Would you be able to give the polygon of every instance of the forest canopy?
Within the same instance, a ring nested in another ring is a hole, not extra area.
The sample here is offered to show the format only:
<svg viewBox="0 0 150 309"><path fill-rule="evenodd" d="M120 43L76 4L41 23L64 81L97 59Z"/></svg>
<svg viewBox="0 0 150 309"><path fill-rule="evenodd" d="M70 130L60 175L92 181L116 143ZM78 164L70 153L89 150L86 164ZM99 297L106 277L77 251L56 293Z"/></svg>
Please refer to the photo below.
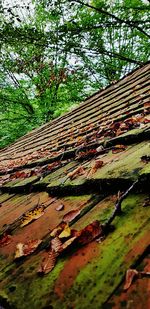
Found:
<svg viewBox="0 0 150 309"><path fill-rule="evenodd" d="M34 128L51 120L76 106L89 95L101 88L115 82L135 68L149 61L150 19L150 1L144 0L76 0L72 1L68 0L4 0L0 5L0 44L1 52L0 75L0 105L1 137L1 148L14 141Z"/></svg>

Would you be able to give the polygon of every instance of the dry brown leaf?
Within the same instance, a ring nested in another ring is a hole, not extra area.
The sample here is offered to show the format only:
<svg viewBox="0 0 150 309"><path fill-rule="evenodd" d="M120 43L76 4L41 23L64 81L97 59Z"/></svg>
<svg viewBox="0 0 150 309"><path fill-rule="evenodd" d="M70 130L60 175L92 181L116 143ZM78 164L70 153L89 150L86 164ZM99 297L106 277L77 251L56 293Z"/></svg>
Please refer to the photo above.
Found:
<svg viewBox="0 0 150 309"><path fill-rule="evenodd" d="M86 160L94 156L97 152L97 150L95 149L91 149L84 151L80 151L77 156L76 159L81 160Z"/></svg>
<svg viewBox="0 0 150 309"><path fill-rule="evenodd" d="M54 250L56 254L58 254L63 250L62 245L62 244L61 240L57 237L56 237L52 239L51 242L51 248L53 252Z"/></svg>
<svg viewBox="0 0 150 309"><path fill-rule="evenodd" d="M24 256L24 251L23 250L24 244L22 243L18 243L16 246L15 258L14 256L15 260L16 259L21 257Z"/></svg>
<svg viewBox="0 0 150 309"><path fill-rule="evenodd" d="M62 249L64 250L72 244L77 237L78 236L73 236L75 237L72 237L66 241L62 244Z"/></svg>
<svg viewBox="0 0 150 309"><path fill-rule="evenodd" d="M128 269L126 273L125 283L124 286L124 290L126 290L130 287L132 283L134 278L138 276L138 271L134 269Z"/></svg>
<svg viewBox="0 0 150 309"><path fill-rule="evenodd" d="M103 161L101 160L94 160L96 161L92 162L90 171L87 173L87 178L90 178L97 170L103 166Z"/></svg>
<svg viewBox="0 0 150 309"><path fill-rule="evenodd" d="M64 209L64 205L62 204L58 205L55 209L55 210L60 211Z"/></svg>
<svg viewBox="0 0 150 309"><path fill-rule="evenodd" d="M61 222L58 226L51 231L50 235L51 237L55 237L59 235L61 232L67 225L65 222Z"/></svg>
<svg viewBox="0 0 150 309"><path fill-rule="evenodd" d="M63 220L64 222L68 223L72 221L74 219L80 214L81 210L79 209L75 209L77 210L73 210L64 215Z"/></svg>
<svg viewBox="0 0 150 309"><path fill-rule="evenodd" d="M10 235L4 234L0 239L0 247L3 247L7 245L11 242L12 238L12 236Z"/></svg>
<svg viewBox="0 0 150 309"><path fill-rule="evenodd" d="M98 236L102 236L103 235L103 231L99 221L98 220L94 221L90 224L85 227L85 228L80 231L79 230L80 234L78 238L78 242L81 244L86 244L90 242Z"/></svg>
<svg viewBox="0 0 150 309"><path fill-rule="evenodd" d="M46 274L50 272L51 272L54 267L56 263L56 255L55 251L51 250L50 251L46 253L46 255L42 260L41 264L38 270L38 273L42 274Z"/></svg>
<svg viewBox="0 0 150 309"><path fill-rule="evenodd" d="M126 150L127 146L123 145L117 145L113 148L112 152L113 154L121 152L125 150Z"/></svg>
<svg viewBox="0 0 150 309"><path fill-rule="evenodd" d="M86 172L85 171L83 167L81 166L78 167L73 171L67 174L67 177L71 179L72 180L76 178L77 176L82 175Z"/></svg>
<svg viewBox="0 0 150 309"><path fill-rule="evenodd" d="M20 258L20 257L29 255L34 252L39 245L42 241L43 240L31 240L27 242L23 244L24 243L18 243L16 247L15 258L15 259Z"/></svg>

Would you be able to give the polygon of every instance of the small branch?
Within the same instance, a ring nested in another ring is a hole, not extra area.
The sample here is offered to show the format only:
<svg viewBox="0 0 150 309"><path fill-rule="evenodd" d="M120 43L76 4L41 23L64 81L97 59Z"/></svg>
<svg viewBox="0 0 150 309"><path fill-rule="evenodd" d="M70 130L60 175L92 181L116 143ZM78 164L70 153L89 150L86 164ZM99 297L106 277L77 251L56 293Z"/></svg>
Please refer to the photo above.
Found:
<svg viewBox="0 0 150 309"><path fill-rule="evenodd" d="M75 0L71 2L73 2L78 3L82 5L90 8L95 10L100 13L104 14L110 17L114 18L114 19L122 24L123 23L131 27L131 28L135 28L139 31L145 35L150 38L150 35L147 33L140 27L134 24L130 21L128 20L124 20L111 13L104 10L100 8L95 7L89 4L82 2L84 1L77 0Z"/></svg>
<svg viewBox="0 0 150 309"><path fill-rule="evenodd" d="M121 214L122 211L121 206L122 202L127 196L136 185L138 182L138 180L136 180L125 192L125 193L120 196L115 205L115 209L111 216L110 217L105 225L104 229L105 228L107 228L112 222L116 216Z"/></svg>

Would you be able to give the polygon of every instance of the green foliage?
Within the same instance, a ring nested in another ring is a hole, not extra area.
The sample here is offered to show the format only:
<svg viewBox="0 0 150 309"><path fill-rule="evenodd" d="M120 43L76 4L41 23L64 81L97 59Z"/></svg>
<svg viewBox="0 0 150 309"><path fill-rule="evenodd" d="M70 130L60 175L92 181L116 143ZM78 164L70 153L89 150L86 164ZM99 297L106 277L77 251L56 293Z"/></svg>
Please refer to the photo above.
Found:
<svg viewBox="0 0 150 309"><path fill-rule="evenodd" d="M45 0L32 0L22 7L21 2L13 7L4 7L4 3L0 8L2 17L0 26L1 36L0 44L2 57L0 79L1 88L0 93L1 130L2 140L1 147L5 146L32 129L60 115L75 106L87 96L100 88L105 86L122 77L135 67L147 61L149 56L148 42L150 22L149 17L149 5L144 4L142 0L136 0L132 1L124 0L105 1L99 0L83 1L53 0L49 1Z"/></svg>

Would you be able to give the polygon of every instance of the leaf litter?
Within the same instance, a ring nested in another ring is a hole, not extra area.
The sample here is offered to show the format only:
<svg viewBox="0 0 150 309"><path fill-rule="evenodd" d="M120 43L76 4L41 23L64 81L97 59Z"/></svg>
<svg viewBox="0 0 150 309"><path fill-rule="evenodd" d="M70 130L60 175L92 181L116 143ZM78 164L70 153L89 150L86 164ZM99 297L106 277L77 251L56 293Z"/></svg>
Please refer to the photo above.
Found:
<svg viewBox="0 0 150 309"><path fill-rule="evenodd" d="M79 231L70 228L67 224L59 226L52 231L50 235L55 235L53 239L50 241L49 250L45 253L43 253L44 256L42 260L41 264L39 268L38 273L46 274L50 272L54 267L55 266L57 257L65 250L73 244L77 247L80 246L87 244L93 240L97 237L103 234L103 231L99 221L97 220L91 223L81 230ZM68 238L67 240L65 239Z"/></svg>
<svg viewBox="0 0 150 309"><path fill-rule="evenodd" d="M42 240L36 239L38 240L31 240L25 243L18 243L16 247L16 250L14 259L17 259L21 257L29 255L35 251L40 244L41 244Z"/></svg>

